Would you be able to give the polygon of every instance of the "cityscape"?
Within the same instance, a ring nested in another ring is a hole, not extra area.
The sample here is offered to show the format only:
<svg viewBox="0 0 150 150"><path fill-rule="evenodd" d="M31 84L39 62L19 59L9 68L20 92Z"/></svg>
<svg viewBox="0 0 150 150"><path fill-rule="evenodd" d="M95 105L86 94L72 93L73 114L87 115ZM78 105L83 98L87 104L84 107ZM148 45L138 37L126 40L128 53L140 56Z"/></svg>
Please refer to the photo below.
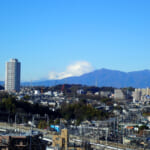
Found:
<svg viewBox="0 0 150 150"><path fill-rule="evenodd" d="M127 87L121 88L107 87L89 86L78 84L60 84L52 86L21 86L21 63L16 59L10 59L10 61L6 62L5 79L5 86L1 85L0 98L1 102L0 103L0 130L1 134L0 137L0 148L3 149L33 149L51 150L60 149L65 150L69 149L78 150L82 149L89 150L103 150L120 149L118 150L135 149L139 150L146 149L150 149L149 134L150 136L150 88L139 88Z"/></svg>
<svg viewBox="0 0 150 150"><path fill-rule="evenodd" d="M1 52L0 59L0 150L150 150L150 44L150 18L149 0L93 0L58 0L54 1L46 0L43 1L39 0L8 0L6 1L0 1L0 48Z"/></svg>

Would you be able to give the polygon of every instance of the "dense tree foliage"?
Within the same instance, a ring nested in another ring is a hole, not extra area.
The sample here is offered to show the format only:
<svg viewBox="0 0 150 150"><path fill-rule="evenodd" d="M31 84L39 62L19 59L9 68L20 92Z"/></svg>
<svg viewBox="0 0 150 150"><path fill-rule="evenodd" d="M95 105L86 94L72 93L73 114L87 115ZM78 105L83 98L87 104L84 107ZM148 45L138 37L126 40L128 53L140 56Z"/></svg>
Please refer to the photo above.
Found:
<svg viewBox="0 0 150 150"><path fill-rule="evenodd" d="M109 113L106 112L102 110L98 110L93 107L92 106L88 104L89 105L86 105L84 104L80 102L78 103L71 104L65 105L64 104L61 110L61 113L62 117L66 119L67 120L76 119L78 123L79 123L84 120L100 120L107 119L109 117Z"/></svg>
<svg viewBox="0 0 150 150"><path fill-rule="evenodd" d="M1 102L3 98L8 98L9 96L7 92L0 92L0 100Z"/></svg>
<svg viewBox="0 0 150 150"><path fill-rule="evenodd" d="M90 91L90 92L94 94L96 92L103 91L107 91L114 92L114 88L112 87L102 87L90 86L86 86L78 84L62 84L58 85L51 87L35 87L33 88L44 92L51 90L49 91L59 91L59 92L63 91L64 95L70 96L74 96L78 93L75 92L80 89L83 89L85 94Z"/></svg>
<svg viewBox="0 0 150 150"><path fill-rule="evenodd" d="M58 117L60 117L60 113L59 110L54 112L50 110L48 106L42 106L36 103L37 104L31 104L27 102L23 101L17 101L15 97L13 96L11 96L5 93L1 94L3 95L0 94L0 112L3 113L5 112L6 113L9 115L10 115L10 113L13 118L14 121L14 117L17 112L18 116L20 114L26 115L31 114L38 114L42 116L44 116L46 114L48 115L50 119L54 119Z"/></svg>
<svg viewBox="0 0 150 150"><path fill-rule="evenodd" d="M47 127L47 122L44 120L40 120L39 125L38 123L38 128L42 129L46 129Z"/></svg>
<svg viewBox="0 0 150 150"><path fill-rule="evenodd" d="M4 90L4 87L0 85L0 90Z"/></svg>
<svg viewBox="0 0 150 150"><path fill-rule="evenodd" d="M16 97L9 95L6 93L0 93L0 111L1 115L3 113L4 115L4 112L8 114L7 118L11 117L14 122L15 118L16 113L17 114L19 119L19 115L21 121L22 116L26 116L28 115L32 116L34 114L38 114L41 116L45 116L46 113L49 117L49 120L53 121L57 119L55 118L59 119L56 121L59 122L60 118L63 118L67 120L68 121L72 120L76 120L78 125L81 121L88 120L100 120L107 119L110 115L109 113L103 110L99 110L94 108L91 104L88 104L88 102L86 100L87 97L83 98L81 98L79 102L71 103L73 104L68 104L64 103L61 108L55 111L49 110L51 109L47 106L43 106L38 104L39 103L33 104L31 104L25 101L21 100L16 100ZM111 102L111 99L109 99L97 97L97 99L104 103L108 103ZM42 127L43 129L44 124L42 121L39 125L41 129ZM25 96L25 98L28 98L28 96ZM28 118L24 118L24 120L26 119ZM5 116L3 115L2 115L1 116Z"/></svg>

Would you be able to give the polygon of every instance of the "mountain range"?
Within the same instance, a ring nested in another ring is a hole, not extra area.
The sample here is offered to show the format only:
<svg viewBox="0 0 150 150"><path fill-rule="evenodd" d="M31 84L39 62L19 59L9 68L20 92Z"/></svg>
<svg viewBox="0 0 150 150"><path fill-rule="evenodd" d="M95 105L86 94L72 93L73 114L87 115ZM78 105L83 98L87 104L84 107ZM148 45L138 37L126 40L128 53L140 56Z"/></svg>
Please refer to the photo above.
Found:
<svg viewBox="0 0 150 150"><path fill-rule="evenodd" d="M27 82L22 82L22 85L27 86L53 86L59 84L80 84L90 86L95 86L95 85L100 87L105 86L109 86L118 88L125 87L129 87L131 86L137 88L143 88L150 87L150 70L146 70L129 72L124 72L115 70L103 69L99 69L101 70L96 70L92 72L84 74L80 76L76 77L71 77L59 80L47 80L41 81ZM3 82L0 82L0 84L3 84Z"/></svg>
<svg viewBox="0 0 150 150"><path fill-rule="evenodd" d="M150 70L146 70L129 72L125 72L113 70L105 69L99 69L101 70L96 70L92 72L84 74L80 76L76 77L71 77L59 80L54 80L36 81L32 82L32 86L38 86L36 85L42 86L40 85L47 86L52 86L58 84L79 84L91 86L95 86L95 85L100 87L103 86L110 86L118 88L131 86L137 88L143 88L150 87ZM31 83L27 82L21 84L25 85L31 85Z"/></svg>

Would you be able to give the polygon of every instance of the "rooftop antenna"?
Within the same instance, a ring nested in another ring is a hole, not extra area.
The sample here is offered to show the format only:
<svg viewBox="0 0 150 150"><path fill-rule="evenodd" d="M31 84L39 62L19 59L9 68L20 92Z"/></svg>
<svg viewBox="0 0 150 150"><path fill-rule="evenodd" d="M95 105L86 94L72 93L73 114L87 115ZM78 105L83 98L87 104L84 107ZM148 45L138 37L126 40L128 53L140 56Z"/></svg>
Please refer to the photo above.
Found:
<svg viewBox="0 0 150 150"><path fill-rule="evenodd" d="M32 79L30 83L30 87L32 90Z"/></svg>
<svg viewBox="0 0 150 150"><path fill-rule="evenodd" d="M96 75L95 78L95 86L98 87L98 77L97 76L99 75Z"/></svg>
<svg viewBox="0 0 150 150"><path fill-rule="evenodd" d="M98 82L96 78L95 84L96 88L98 86Z"/></svg>
<svg viewBox="0 0 150 150"><path fill-rule="evenodd" d="M54 85L55 87L57 84L57 80L55 80Z"/></svg>

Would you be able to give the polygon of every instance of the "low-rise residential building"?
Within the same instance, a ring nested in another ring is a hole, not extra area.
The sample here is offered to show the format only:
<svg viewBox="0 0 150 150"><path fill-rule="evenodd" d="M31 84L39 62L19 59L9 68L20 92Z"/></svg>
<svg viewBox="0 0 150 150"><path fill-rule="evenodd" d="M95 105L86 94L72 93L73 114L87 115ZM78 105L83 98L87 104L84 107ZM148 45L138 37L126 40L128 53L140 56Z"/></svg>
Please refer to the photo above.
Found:
<svg viewBox="0 0 150 150"><path fill-rule="evenodd" d="M100 96L103 97L109 98L110 97L112 93L109 91L100 91Z"/></svg>
<svg viewBox="0 0 150 150"><path fill-rule="evenodd" d="M69 137L68 130L66 129L62 129L60 134L55 135L53 136L53 140L52 147L55 147L60 149L61 150L87 150L85 148L80 145L71 144L69 141Z"/></svg>
<svg viewBox="0 0 150 150"><path fill-rule="evenodd" d="M8 133L10 134L0 135L0 149L3 150L31 150L29 149L34 150L45 150L46 148L45 142L44 144L40 138L38 137L42 136L38 134L32 135L24 133L25 134L17 133Z"/></svg>

